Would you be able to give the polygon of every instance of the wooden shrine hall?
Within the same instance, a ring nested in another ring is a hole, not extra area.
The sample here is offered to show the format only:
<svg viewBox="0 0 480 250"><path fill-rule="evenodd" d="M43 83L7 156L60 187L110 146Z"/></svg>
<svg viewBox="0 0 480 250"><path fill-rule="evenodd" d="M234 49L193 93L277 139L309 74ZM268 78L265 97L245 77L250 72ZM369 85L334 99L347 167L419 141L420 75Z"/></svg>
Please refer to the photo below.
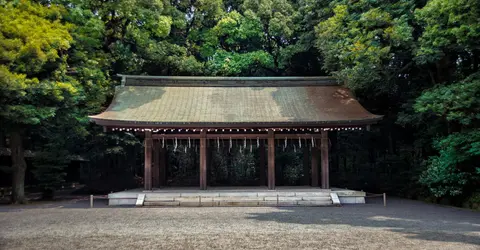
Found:
<svg viewBox="0 0 480 250"><path fill-rule="evenodd" d="M267 160L267 164L261 164L260 178L267 178L268 189L275 189L275 145L289 140L301 146L302 141L309 141L312 148L310 167L311 186L329 189L329 145L328 132L336 130L362 130L379 121L383 117L372 114L362 107L349 90L339 85L335 79L328 77L186 77L121 75L121 85L116 87L115 95L109 107L103 113L89 117L93 122L104 127L106 131L132 131L144 135L145 162L144 167L144 190L165 186L165 140L199 140L199 177L200 189L207 189L208 145L217 145L219 140L249 140L267 142L265 149L262 142L256 145L261 148L260 161ZM267 157L262 156L267 151Z"/></svg>

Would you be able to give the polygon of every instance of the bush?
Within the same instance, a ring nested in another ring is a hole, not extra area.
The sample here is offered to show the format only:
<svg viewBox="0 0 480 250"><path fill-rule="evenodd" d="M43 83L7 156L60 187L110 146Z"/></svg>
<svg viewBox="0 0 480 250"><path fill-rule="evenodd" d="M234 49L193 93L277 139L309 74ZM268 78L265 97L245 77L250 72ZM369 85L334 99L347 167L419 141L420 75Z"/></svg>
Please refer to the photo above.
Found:
<svg viewBox="0 0 480 250"><path fill-rule="evenodd" d="M480 192L474 192L466 201L463 205L464 207L473 209L480 210Z"/></svg>

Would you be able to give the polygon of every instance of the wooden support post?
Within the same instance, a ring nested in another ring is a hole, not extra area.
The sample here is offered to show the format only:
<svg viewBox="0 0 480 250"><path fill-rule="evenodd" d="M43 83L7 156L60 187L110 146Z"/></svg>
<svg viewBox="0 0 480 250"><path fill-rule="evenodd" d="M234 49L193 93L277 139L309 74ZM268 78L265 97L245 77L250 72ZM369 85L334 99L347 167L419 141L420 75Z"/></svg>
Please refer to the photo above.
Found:
<svg viewBox="0 0 480 250"><path fill-rule="evenodd" d="M268 189L270 190L274 190L275 188L275 139L273 131L269 131L268 144Z"/></svg>
<svg viewBox="0 0 480 250"><path fill-rule="evenodd" d="M303 185L307 185L307 187L310 183L310 165L309 152L308 145L304 145L303 150Z"/></svg>
<svg viewBox="0 0 480 250"><path fill-rule="evenodd" d="M166 144L163 148L160 144L160 154L159 159L160 157L159 168L159 186L162 187L163 187L167 185L167 177L166 179L167 173L167 151Z"/></svg>
<svg viewBox="0 0 480 250"><path fill-rule="evenodd" d="M207 189L207 153L206 136L206 132L202 130L200 140L200 189L204 190Z"/></svg>
<svg viewBox="0 0 480 250"><path fill-rule="evenodd" d="M265 159L266 161L265 154L265 148L264 141L262 138L259 142L259 149L258 147L259 153L259 175L260 173L259 179L261 187L266 185L266 176Z"/></svg>
<svg viewBox="0 0 480 250"><path fill-rule="evenodd" d="M329 179L329 158L328 154L329 148L328 131L321 131L321 167L322 185L322 189L328 189L330 188Z"/></svg>
<svg viewBox="0 0 480 250"><path fill-rule="evenodd" d="M160 164L160 141L156 140L154 140L153 143L153 158L152 177L152 186L155 188L159 188L160 186L160 176L159 172Z"/></svg>
<svg viewBox="0 0 480 250"><path fill-rule="evenodd" d="M315 144L316 145L312 145L311 150L311 186L316 187L320 186L319 185L319 179L318 162L319 154L317 146L317 140L314 140Z"/></svg>
<svg viewBox="0 0 480 250"><path fill-rule="evenodd" d="M144 147L145 151L144 156L145 157L144 161L144 189L147 190L151 190L152 188L152 146L153 142L152 141L151 133L152 132L149 131L145 132Z"/></svg>

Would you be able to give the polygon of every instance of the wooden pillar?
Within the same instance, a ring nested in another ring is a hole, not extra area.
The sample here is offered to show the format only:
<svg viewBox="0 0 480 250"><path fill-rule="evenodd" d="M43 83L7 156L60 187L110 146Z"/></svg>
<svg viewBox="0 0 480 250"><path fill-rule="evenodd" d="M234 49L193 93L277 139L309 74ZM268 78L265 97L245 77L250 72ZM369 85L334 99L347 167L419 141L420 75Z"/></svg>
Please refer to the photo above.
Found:
<svg viewBox="0 0 480 250"><path fill-rule="evenodd" d="M167 151L166 144L163 148L160 144L160 153L159 174L159 186L162 187L166 186L167 184L166 175L167 177Z"/></svg>
<svg viewBox="0 0 480 250"><path fill-rule="evenodd" d="M202 131L201 133L200 142L200 189L204 190L207 189L207 154L206 135L206 131Z"/></svg>
<svg viewBox="0 0 480 250"><path fill-rule="evenodd" d="M275 189L275 140L273 131L269 131L268 144L268 189L272 190Z"/></svg>
<svg viewBox="0 0 480 250"><path fill-rule="evenodd" d="M261 187L266 185L266 179L265 156L265 148L264 141L263 139L259 141L259 172L260 174L259 179Z"/></svg>
<svg viewBox="0 0 480 250"><path fill-rule="evenodd" d="M304 145L303 150L303 185L310 185L310 158L309 152L308 145Z"/></svg>
<svg viewBox="0 0 480 250"><path fill-rule="evenodd" d="M211 174L212 170L213 172L212 165L212 159L213 157L211 147L211 142L208 138L206 141L206 164L207 168L206 175L207 185L206 185L208 188L208 181L210 177L209 176L209 170Z"/></svg>
<svg viewBox="0 0 480 250"><path fill-rule="evenodd" d="M145 132L144 147L145 150L144 155L145 159L144 160L144 189L147 190L151 190L152 188L152 140L151 133L152 132L149 131Z"/></svg>
<svg viewBox="0 0 480 250"><path fill-rule="evenodd" d="M154 140L153 143L153 158L152 177L152 187L155 188L159 188L160 186L160 177L159 173L160 159L160 144L158 140Z"/></svg>
<svg viewBox="0 0 480 250"><path fill-rule="evenodd" d="M317 145L318 140L314 140L315 144L316 145L312 145L311 150L311 186L316 187L320 186L319 185L319 175L318 166L319 154L316 143Z"/></svg>
<svg viewBox="0 0 480 250"><path fill-rule="evenodd" d="M328 189L330 188L329 179L329 159L328 152L329 148L328 131L321 131L321 166L322 186L321 184L322 189Z"/></svg>

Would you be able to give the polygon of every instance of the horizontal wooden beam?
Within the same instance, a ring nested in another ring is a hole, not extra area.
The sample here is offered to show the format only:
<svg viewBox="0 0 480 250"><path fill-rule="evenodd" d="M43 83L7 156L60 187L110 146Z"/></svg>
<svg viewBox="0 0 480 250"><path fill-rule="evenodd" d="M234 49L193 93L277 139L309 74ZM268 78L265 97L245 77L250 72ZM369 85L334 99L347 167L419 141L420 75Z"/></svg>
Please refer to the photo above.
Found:
<svg viewBox="0 0 480 250"><path fill-rule="evenodd" d="M246 139L266 139L268 138L268 134L207 134L207 139Z"/></svg>
<svg viewBox="0 0 480 250"><path fill-rule="evenodd" d="M319 133L317 134L275 134L275 139L300 139L298 138L303 139L320 138L321 138L321 134Z"/></svg>
<svg viewBox="0 0 480 250"><path fill-rule="evenodd" d="M176 139L174 138L179 139L200 139L200 134L153 134L152 137L154 139Z"/></svg>
<svg viewBox="0 0 480 250"><path fill-rule="evenodd" d="M269 134L208 134L207 132L206 137L208 139L263 139L267 139ZM153 134L152 137L154 139L176 139L200 139L200 134ZM310 139L312 138L317 139L321 139L321 133L317 134L275 134L274 137L276 139Z"/></svg>

